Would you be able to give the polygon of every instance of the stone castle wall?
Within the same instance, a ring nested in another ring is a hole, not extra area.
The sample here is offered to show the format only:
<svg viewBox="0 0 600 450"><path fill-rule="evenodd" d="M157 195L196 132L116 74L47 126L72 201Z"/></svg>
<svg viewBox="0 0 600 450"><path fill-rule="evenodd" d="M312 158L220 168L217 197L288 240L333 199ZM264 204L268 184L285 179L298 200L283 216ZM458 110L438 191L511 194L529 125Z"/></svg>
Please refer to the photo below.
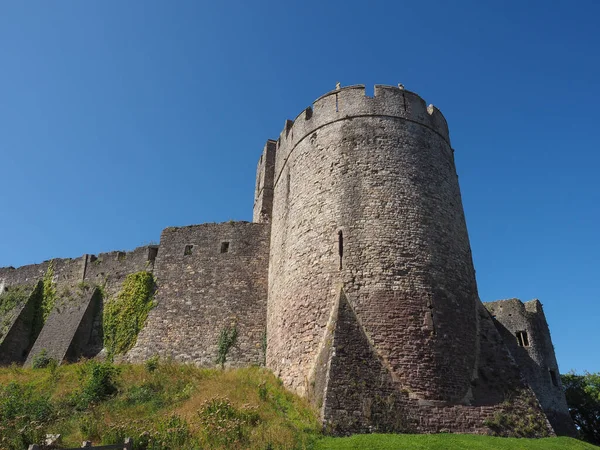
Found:
<svg viewBox="0 0 600 450"><path fill-rule="evenodd" d="M256 183L253 212L253 223L270 222L272 211L274 175L275 154L277 142L269 140L265 145L257 167Z"/></svg>
<svg viewBox="0 0 600 450"><path fill-rule="evenodd" d="M477 291L457 178L445 120L435 108L427 109L423 100L415 94L396 88L376 86L374 98L365 97L364 86L333 91L319 99L282 132L276 152L269 289L267 364L281 377L286 385L300 393L307 393L339 288L343 288L367 335L397 381L419 398L460 401L467 395L475 363Z"/></svg>
<svg viewBox="0 0 600 450"><path fill-rule="evenodd" d="M40 304L35 305L29 300L18 313L19 320L15 321L9 332L7 343L0 346L0 363L23 362L31 363L32 358L43 349L58 360L65 358L75 359L82 356L93 357L102 350L102 319L103 303L118 293L125 278L129 274L144 270L152 271L157 251L157 246L143 246L130 251L117 251L102 253L96 255L86 254L78 258L58 258L38 264L27 265L17 268L0 268L0 286L4 289L19 286L36 286L44 277L51 264L54 275L53 280L56 291L56 304L43 327L38 333L34 333L33 319ZM85 288L90 285L102 287L105 297L98 295L92 298Z"/></svg>
<svg viewBox="0 0 600 450"><path fill-rule="evenodd" d="M165 229L162 234L154 273L158 281L157 306L150 313L147 324L138 337L137 343L127 356L130 361L141 360L154 355L173 358L178 361L194 363L203 366L215 366L219 333L226 328L236 326L238 333L237 343L229 352L227 365L236 366L264 363L263 341L265 332L267 295L267 276L269 237L269 227L264 224L240 222L232 222Z"/></svg>

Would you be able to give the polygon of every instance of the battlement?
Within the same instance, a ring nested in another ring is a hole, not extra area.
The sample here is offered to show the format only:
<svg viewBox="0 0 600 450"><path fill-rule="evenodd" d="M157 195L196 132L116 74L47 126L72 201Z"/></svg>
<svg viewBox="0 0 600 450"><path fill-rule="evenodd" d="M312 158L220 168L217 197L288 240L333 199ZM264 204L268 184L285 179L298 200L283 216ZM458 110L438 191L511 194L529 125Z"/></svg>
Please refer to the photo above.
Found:
<svg viewBox="0 0 600 450"><path fill-rule="evenodd" d="M484 303L489 312L493 315L497 312L503 311L507 316L517 315L525 317L529 314L543 314L543 308L541 303L538 299L534 299L524 302L516 298L509 299L504 299Z"/></svg>
<svg viewBox="0 0 600 450"><path fill-rule="evenodd" d="M440 110L432 105L427 106L425 101L416 93L398 87L382 85L375 85L373 97L366 95L365 85L352 85L333 90L316 99L313 104L300 113L293 121L287 119L276 143L276 159L275 182L291 151L304 139L325 126L343 120L349 120L362 117L376 117L400 119L424 126L434 132L450 146L449 132L447 122Z"/></svg>
<svg viewBox="0 0 600 450"><path fill-rule="evenodd" d="M447 122L439 109L432 105L427 106L425 101L418 94L398 87L382 85L375 85L374 97L366 96L365 85L352 85L331 91L317 98L312 105L303 111L292 121L287 120L277 142L279 147L284 145L288 147L292 146L309 134L326 124L347 118L365 116L386 116L400 118L426 126L438 134L449 143L450 142Z"/></svg>

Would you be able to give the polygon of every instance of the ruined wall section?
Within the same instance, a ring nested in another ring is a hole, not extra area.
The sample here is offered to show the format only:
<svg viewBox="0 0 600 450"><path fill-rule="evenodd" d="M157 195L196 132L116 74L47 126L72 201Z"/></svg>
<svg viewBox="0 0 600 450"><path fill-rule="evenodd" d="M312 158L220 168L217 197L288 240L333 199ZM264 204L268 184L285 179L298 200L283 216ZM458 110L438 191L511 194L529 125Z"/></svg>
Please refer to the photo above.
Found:
<svg viewBox="0 0 600 450"><path fill-rule="evenodd" d="M237 344L227 354L226 366L246 366L252 364L263 364L264 358L263 342L266 318L268 250L269 246L269 224L238 222L218 224L206 224L177 228L166 228L161 235L160 251L156 260L155 276L158 284L156 296L157 306L151 311L146 325L138 337L136 345L127 355L127 360L140 361L156 354L165 357L171 357L178 361L193 363L202 366L215 366L219 335L222 330L235 326L238 332Z"/></svg>
<svg viewBox="0 0 600 450"><path fill-rule="evenodd" d="M535 393L554 428L558 434L573 434L574 430L560 378L560 373L554 351L549 329L541 303L538 299L523 303L517 299L511 299L485 303L485 306L494 319L494 323L514 359L517 363L524 377Z"/></svg>
<svg viewBox="0 0 600 450"><path fill-rule="evenodd" d="M48 318L56 314L67 314L70 328L78 329L79 324L72 324L74 318L85 319L69 312L75 303L79 311L80 291L86 286L100 286L106 297L84 317L90 328L90 336L85 338L86 342L77 342L75 354L83 354L90 358L102 349L102 319L103 303L118 293L125 278L128 274L146 270L152 272L158 249L155 245L138 247L132 251L117 251L102 253L96 255L86 254L78 258L58 258L38 264L27 265L17 268L10 267L0 268L0 285L3 290L18 286L33 286L42 281L50 266L52 266L54 286L56 290L56 299L55 308ZM19 335L23 336L25 348L30 349L35 340L37 349L52 349L60 347L55 338L63 333L65 324L60 320L54 319L44 325L44 332L37 343L36 336L31 336L31 342L24 338L31 335L32 320L18 321ZM4 364L24 361L27 356L15 351L7 352L6 347L0 348L0 358ZM62 352L57 350L56 355Z"/></svg>
<svg viewBox="0 0 600 450"><path fill-rule="evenodd" d="M374 98L366 97L363 85L330 92L319 99L282 132L277 148L269 277L269 291L267 364L281 377L286 385L301 394L307 393L338 290L342 286L373 347L388 367L395 382L416 398L461 402L468 395L475 364L477 326L476 321L477 290L459 188L446 123L437 109L429 107L416 94L396 88L376 86Z"/></svg>
<svg viewBox="0 0 600 450"><path fill-rule="evenodd" d="M262 222L270 222L272 213L273 195L274 171L276 142L272 140L268 140L261 155L257 168L256 184L254 200L253 215L253 222L257 223Z"/></svg>

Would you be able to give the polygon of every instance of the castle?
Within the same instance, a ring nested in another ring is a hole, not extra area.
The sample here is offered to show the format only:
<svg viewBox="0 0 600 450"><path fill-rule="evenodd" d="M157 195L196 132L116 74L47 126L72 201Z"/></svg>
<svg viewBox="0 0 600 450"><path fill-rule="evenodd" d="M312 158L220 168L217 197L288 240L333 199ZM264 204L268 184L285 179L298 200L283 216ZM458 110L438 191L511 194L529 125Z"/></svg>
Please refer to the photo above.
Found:
<svg viewBox="0 0 600 450"><path fill-rule="evenodd" d="M238 339L227 355L226 366L265 365L280 377L286 387L310 399L319 410L325 429L338 434L375 431L488 433L495 430L507 435L537 435L568 434L573 432L546 319L540 301L503 300L484 304L480 303L448 126L440 111L403 87L375 86L374 97L366 96L364 86L338 87L319 98L293 121L288 120L277 140L267 140L258 164L252 221L165 228L158 245L141 247L131 252L112 252L0 270L0 293L20 288L31 294L12 308L0 308L0 364L29 363L42 349L61 361L95 356L103 350L102 318L104 302L118 293L127 274L151 271L156 281L155 306L124 360L141 361L155 355L204 366L215 366L220 331L235 327ZM40 330L33 331L34 293L50 266L57 292L69 292L69 301L59 299ZM74 288L82 282L89 286L103 285L101 290Z"/></svg>

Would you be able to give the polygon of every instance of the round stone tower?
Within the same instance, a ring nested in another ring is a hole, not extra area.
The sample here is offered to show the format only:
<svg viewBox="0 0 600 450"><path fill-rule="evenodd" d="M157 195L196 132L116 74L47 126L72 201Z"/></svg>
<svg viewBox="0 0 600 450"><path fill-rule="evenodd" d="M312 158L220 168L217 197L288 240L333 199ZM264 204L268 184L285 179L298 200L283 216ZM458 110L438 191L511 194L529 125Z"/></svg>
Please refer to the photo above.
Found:
<svg viewBox="0 0 600 450"><path fill-rule="evenodd" d="M337 311L343 298L374 355L390 374L395 386L419 401L439 401L445 404L468 402L477 354L477 288L455 165L446 122L439 109L427 105L418 95L398 87L376 86L373 98L366 96L364 86L350 86L329 92L318 99L292 122L288 121L274 149L267 333L267 365L291 388L304 396L310 393L323 350L329 345Z"/></svg>

